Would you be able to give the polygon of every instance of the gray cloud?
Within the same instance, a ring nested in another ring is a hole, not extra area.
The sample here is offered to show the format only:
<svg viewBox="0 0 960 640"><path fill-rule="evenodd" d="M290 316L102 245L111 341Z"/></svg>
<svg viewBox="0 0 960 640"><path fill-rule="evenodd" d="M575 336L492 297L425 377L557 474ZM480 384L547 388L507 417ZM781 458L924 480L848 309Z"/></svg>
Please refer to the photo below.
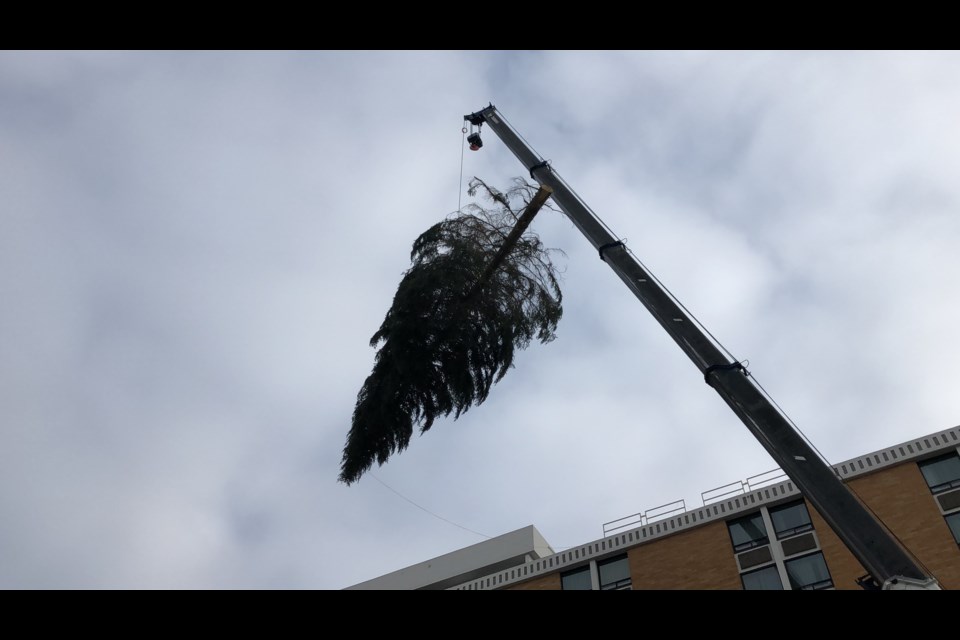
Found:
<svg viewBox="0 0 960 640"><path fill-rule="evenodd" d="M953 117L960 106L955 54L576 53L7 53L0 57L0 336L0 514L0 587L343 587L480 540L410 505L370 477L349 489L334 482L353 404L375 354L366 344L387 310L416 235L457 206L462 115L492 101L725 345L741 358L828 458L837 460L956 424L958 375L949 355L959 310L950 293L959 275L956 175L960 162ZM557 548L599 538L602 522L681 498L694 506L701 491L769 469L774 464L567 220L553 213L536 221L546 243L566 250L565 314L555 343L526 350L484 406L440 424L374 475L421 506L469 529L493 536L533 522ZM466 155L464 172L498 184L524 171L490 132L482 153Z"/></svg>

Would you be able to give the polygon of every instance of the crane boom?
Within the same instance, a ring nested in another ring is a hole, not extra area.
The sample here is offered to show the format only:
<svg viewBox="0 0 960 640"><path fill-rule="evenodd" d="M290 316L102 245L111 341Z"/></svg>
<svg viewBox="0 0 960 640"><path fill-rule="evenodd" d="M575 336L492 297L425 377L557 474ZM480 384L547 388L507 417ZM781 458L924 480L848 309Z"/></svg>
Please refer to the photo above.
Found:
<svg viewBox="0 0 960 640"><path fill-rule="evenodd" d="M814 507L878 584L890 589L892 585L916 584L916 588L939 588L936 582L902 546L899 542L844 484L755 383L741 364L728 358L717 345L564 181L554 169L538 155L492 105L463 118L479 128L486 124L530 172L531 177L552 190L554 201L598 251L601 257L634 294L702 373L706 382L718 393Z"/></svg>

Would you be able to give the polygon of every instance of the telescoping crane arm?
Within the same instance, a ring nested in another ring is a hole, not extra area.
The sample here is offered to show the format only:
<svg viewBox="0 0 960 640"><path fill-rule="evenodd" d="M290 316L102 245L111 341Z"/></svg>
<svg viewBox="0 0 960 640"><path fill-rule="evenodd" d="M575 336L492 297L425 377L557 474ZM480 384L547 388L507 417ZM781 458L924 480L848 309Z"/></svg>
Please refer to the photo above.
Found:
<svg viewBox="0 0 960 640"><path fill-rule="evenodd" d="M713 387L842 540L876 582L884 588L938 588L937 584L873 515L847 488L753 381L741 364L730 360L633 255L610 231L546 161L535 152L492 105L464 117L477 128L486 124L506 145L539 183L552 189L554 201L599 252L600 256L628 287L702 373L707 384Z"/></svg>

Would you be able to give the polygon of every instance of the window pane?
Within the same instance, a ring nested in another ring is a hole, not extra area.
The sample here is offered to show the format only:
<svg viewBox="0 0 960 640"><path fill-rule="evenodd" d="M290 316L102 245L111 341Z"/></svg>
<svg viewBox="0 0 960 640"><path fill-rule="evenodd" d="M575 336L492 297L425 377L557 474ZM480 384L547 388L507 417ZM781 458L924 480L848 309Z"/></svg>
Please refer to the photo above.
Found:
<svg viewBox="0 0 960 640"><path fill-rule="evenodd" d="M581 568L561 575L562 590L592 590L590 565Z"/></svg>
<svg viewBox="0 0 960 640"><path fill-rule="evenodd" d="M600 587L602 590L621 589L629 588L631 585L628 560L626 555L598 563Z"/></svg>
<svg viewBox="0 0 960 640"><path fill-rule="evenodd" d="M920 468L929 487L935 492L945 490L953 487L960 486L960 457L956 452L952 453L919 463Z"/></svg>
<svg viewBox="0 0 960 640"><path fill-rule="evenodd" d="M741 575L744 590L782 590L783 586L776 566L770 566L760 570Z"/></svg>
<svg viewBox="0 0 960 640"><path fill-rule="evenodd" d="M800 501L787 505L770 509L771 520L778 539L788 537L814 528L804 502Z"/></svg>
<svg viewBox="0 0 960 640"><path fill-rule="evenodd" d="M792 588L797 589L821 589L834 586L821 552L785 562L787 572Z"/></svg>
<svg viewBox="0 0 960 640"><path fill-rule="evenodd" d="M960 544L960 512L958 512L953 514L946 516L947 523L950 528L957 543Z"/></svg>
<svg viewBox="0 0 960 640"><path fill-rule="evenodd" d="M762 545L767 544L768 540L763 521L760 512L749 516L727 523L735 551L739 551Z"/></svg>

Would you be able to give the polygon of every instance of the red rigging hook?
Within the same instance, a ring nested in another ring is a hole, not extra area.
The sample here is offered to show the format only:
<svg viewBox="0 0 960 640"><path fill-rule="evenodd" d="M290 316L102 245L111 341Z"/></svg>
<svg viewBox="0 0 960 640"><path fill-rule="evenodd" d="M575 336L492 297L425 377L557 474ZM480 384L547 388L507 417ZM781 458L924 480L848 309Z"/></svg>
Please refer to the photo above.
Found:
<svg viewBox="0 0 960 640"><path fill-rule="evenodd" d="M477 132L471 132L469 136L467 136L467 142L470 143L470 149L473 151L477 151L484 145L480 137L479 131L482 124L477 126ZM467 130L465 126L462 130L465 134ZM471 122L471 131L474 125Z"/></svg>

